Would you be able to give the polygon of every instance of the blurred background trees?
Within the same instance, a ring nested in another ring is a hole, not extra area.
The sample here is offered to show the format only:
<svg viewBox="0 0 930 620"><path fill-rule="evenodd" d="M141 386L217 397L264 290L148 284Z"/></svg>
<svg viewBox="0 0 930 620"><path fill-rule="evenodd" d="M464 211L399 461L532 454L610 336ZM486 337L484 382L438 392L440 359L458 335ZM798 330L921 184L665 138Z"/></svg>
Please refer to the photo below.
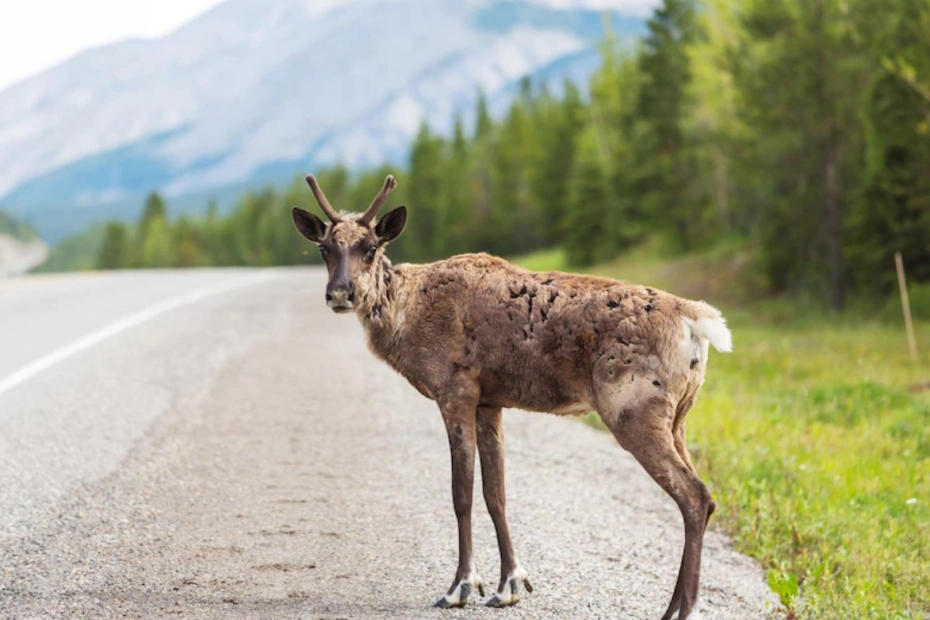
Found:
<svg viewBox="0 0 930 620"><path fill-rule="evenodd" d="M620 49L608 32L602 49L603 63L588 85L525 83L507 112L494 120L484 99L458 119L450 137L424 124L415 139L406 168L353 172L340 168L316 172L332 203L347 210L364 210L389 171L400 178L392 204L409 204L412 216L403 240L391 251L395 260L427 261L466 251L488 251L505 256L561 246L574 267L606 260L648 239L672 255L724 244L749 248L755 271L773 293L805 294L840 309L849 297L883 291L894 285L893 252L902 250L913 281L930 283L930 0L700 0L664 0L649 21L646 35L635 49ZM298 264L318 262L316 250L293 233L290 206L316 207L301 178L289 186L245 193L224 215L213 206L202 219L171 218L169 206L155 193L147 200L137 226L109 223L103 231L96 263L99 268Z"/></svg>

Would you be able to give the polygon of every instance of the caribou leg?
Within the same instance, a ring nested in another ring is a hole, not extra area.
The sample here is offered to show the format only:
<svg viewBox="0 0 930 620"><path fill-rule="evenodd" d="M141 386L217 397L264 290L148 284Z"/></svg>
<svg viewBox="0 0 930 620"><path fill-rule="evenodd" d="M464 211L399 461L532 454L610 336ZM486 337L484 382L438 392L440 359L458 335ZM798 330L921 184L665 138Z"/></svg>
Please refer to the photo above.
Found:
<svg viewBox="0 0 930 620"><path fill-rule="evenodd" d="M526 574L517 561L510 535L505 511L504 440L501 409L479 407L477 413L477 441L480 458L485 502L495 528L501 557L501 575L496 593L485 604L494 607L502 607L514 604L520 600L521 588L525 587L528 592L532 592L532 587L527 578Z"/></svg>
<svg viewBox="0 0 930 620"><path fill-rule="evenodd" d="M472 524L471 519L476 441L476 403L462 400L440 402L440 407L448 436L451 454L453 503L458 525L459 559L457 571L452 585L444 596L436 602L435 606L440 608L461 607L467 604L468 598L474 589L478 589L480 596L484 595L483 583L474 566L472 539Z"/></svg>
<svg viewBox="0 0 930 620"><path fill-rule="evenodd" d="M657 483L675 500L683 517L685 532L685 543L677 581L671 601L662 619L669 620L676 616L678 620L686 620L693 610L698 598L703 537L713 504L709 491L679 451L681 440L676 441L669 423L674 417L675 411L665 403L647 406L621 421L618 415L601 415L622 447L631 453Z"/></svg>

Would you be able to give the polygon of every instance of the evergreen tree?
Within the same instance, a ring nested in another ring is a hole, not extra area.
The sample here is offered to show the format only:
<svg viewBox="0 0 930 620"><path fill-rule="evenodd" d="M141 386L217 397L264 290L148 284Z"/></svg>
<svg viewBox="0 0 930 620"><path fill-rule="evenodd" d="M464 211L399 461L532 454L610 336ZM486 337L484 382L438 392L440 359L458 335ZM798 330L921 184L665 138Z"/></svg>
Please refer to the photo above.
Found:
<svg viewBox="0 0 930 620"><path fill-rule="evenodd" d="M486 97L483 91L478 94L476 109L475 138L476 142L485 139L491 134L493 127L493 123L489 111Z"/></svg>
<svg viewBox="0 0 930 620"><path fill-rule="evenodd" d="M455 120L452 140L448 147L447 168L444 174L446 200L439 225L446 252L452 254L473 250L473 232L471 224L475 219L474 199L471 186L472 175L471 171L470 148L461 117L457 116Z"/></svg>
<svg viewBox="0 0 930 620"><path fill-rule="evenodd" d="M570 178L568 202L571 208L565 214L563 241L569 263L576 266L586 266L613 256L617 249L617 239L610 227L611 210L616 208L595 129L591 125L580 135L576 162Z"/></svg>
<svg viewBox="0 0 930 620"><path fill-rule="evenodd" d="M492 155L494 151L495 131L494 124L489 114L486 100L484 94L480 92L475 113L475 133L471 145L470 178L470 198L472 211L470 222L469 247L474 250L493 251L496 235L492 218L495 208L493 196L493 183L492 174L493 168Z"/></svg>
<svg viewBox="0 0 930 620"><path fill-rule="evenodd" d="M142 244L141 259L141 266L147 268L167 268L175 265L174 250L168 221L163 218L153 218L148 223Z"/></svg>
<svg viewBox="0 0 930 620"><path fill-rule="evenodd" d="M678 248L688 248L695 243L693 222L697 219L696 206L688 190L694 179L694 169L684 138L683 127L689 104L687 96L691 73L688 49L695 41L698 33L693 0L664 0L647 24L648 32L644 39L639 57L639 67L643 80L639 90L637 117L641 126L637 146L637 193L651 222L663 229Z"/></svg>
<svg viewBox="0 0 930 620"><path fill-rule="evenodd" d="M635 149L642 124L638 122L637 115L642 78L638 64L628 56L618 52L614 43L609 39L602 47L603 65L591 79L591 97L588 107L588 121L593 132L611 193L611 202L605 225L610 231L613 247L619 249L627 247L647 234L663 234L665 221L650 222L643 204L645 198L639 192L637 170L639 153Z"/></svg>
<svg viewBox="0 0 930 620"><path fill-rule="evenodd" d="M202 265L201 249L202 243L199 232L192 221L186 217L182 217L172 226L174 266L179 267L192 267Z"/></svg>
<svg viewBox="0 0 930 620"><path fill-rule="evenodd" d="M691 189L690 195L701 218L692 218L693 225L701 227L691 237L709 241L749 231L752 225L734 206L735 181L732 173L735 142L743 130L737 110L737 99L730 68L732 44L739 32L738 7L729 0L703 0L697 16L699 35L687 49L691 76L685 96L690 105L683 126L684 139L689 148L696 171L689 185Z"/></svg>
<svg viewBox="0 0 930 620"><path fill-rule="evenodd" d="M410 218L406 233L407 237L405 247L410 257L416 260L432 259L441 252L442 244L438 237L440 233L439 224L441 220L446 187L444 173L446 168L444 160L444 147L441 139L433 135L428 125L424 122L421 126L411 150L407 196L415 215Z"/></svg>
<svg viewBox="0 0 930 620"><path fill-rule="evenodd" d="M117 222L109 222L106 227L102 244L98 256L97 265L99 269L111 270L128 268L131 264L130 240L128 230L125 224Z"/></svg>
<svg viewBox="0 0 930 620"><path fill-rule="evenodd" d="M885 62L873 87L866 110L869 126L869 169L865 185L851 215L849 248L850 268L855 284L866 290L891 289L896 278L892 265L894 252L901 251L906 261L910 281L930 281L930 95L930 2L906 0L896 6L895 28L884 40Z"/></svg>
<svg viewBox="0 0 930 620"><path fill-rule="evenodd" d="M208 265L217 266L228 265L229 263L223 250L222 229L222 224L219 214L218 206L215 200L211 200L208 205L206 216L203 226L202 234L203 244L203 250L205 257L205 263Z"/></svg>
<svg viewBox="0 0 930 620"><path fill-rule="evenodd" d="M140 235L143 243L149 232L149 228L155 220L167 220L167 210L165 202L158 192L150 193L145 202L140 223Z"/></svg>
<svg viewBox="0 0 930 620"><path fill-rule="evenodd" d="M534 198L539 207L539 242L542 247L559 243L568 202L568 184L574 166L577 139L584 126L584 106L577 88L571 82L566 82L562 99L558 100L545 92L536 103L533 122L535 137L539 147L534 151L535 159L532 169L532 190Z"/></svg>
<svg viewBox="0 0 930 620"><path fill-rule="evenodd" d="M523 253L539 247L538 214L537 205L531 190L532 176L531 166L535 158L536 145L529 111L522 100L516 100L496 135L491 156L492 168L491 174L493 207L491 213L491 224L496 232L496 236L490 249L497 253Z"/></svg>
<svg viewBox="0 0 930 620"><path fill-rule="evenodd" d="M137 266L148 268L162 268L169 267L174 264L170 225L168 221L166 204L158 192L152 192L146 200L139 228L139 249L135 262Z"/></svg>
<svg viewBox="0 0 930 620"><path fill-rule="evenodd" d="M846 292L844 257L844 219L848 198L858 191L857 183L862 179L864 136L861 120L863 84L868 84L878 60L861 47L865 41L858 30L865 21L857 13L865 4L843 0L756 0L742 17L746 35L735 55L734 76L742 104L740 113L746 129L737 163L744 193L741 199L755 206L753 215L762 244L762 266L774 290L808 290L820 295L838 309L844 305Z"/></svg>

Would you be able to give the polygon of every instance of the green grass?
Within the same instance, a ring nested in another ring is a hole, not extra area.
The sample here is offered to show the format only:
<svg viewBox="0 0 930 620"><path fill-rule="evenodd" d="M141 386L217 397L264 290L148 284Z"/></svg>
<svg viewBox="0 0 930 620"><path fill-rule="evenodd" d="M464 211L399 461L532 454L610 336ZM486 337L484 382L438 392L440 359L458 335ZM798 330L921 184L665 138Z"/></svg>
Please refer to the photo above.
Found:
<svg viewBox="0 0 930 620"><path fill-rule="evenodd" d="M512 259L514 262L527 269L534 271L564 271L568 270L568 266L565 251L559 247L554 249L543 250Z"/></svg>
<svg viewBox="0 0 930 620"><path fill-rule="evenodd" d="M810 304L781 300L748 303L733 295L695 294L695 282L714 282L721 257L686 257L670 263L657 258L647 248L591 271L689 294L721 305L733 328L735 349L732 355L712 354L704 389L688 420L689 443L703 478L708 482L719 506L713 522L731 534L738 549L759 560L769 572L769 583L780 596L790 616L801 618L930 618L930 323L918 323L918 343L924 357L917 363L909 359L902 327L882 311L873 319L861 313L843 315L824 312ZM545 265L539 255L517 261L541 268L564 268L564 257Z"/></svg>
<svg viewBox="0 0 930 620"><path fill-rule="evenodd" d="M689 440L694 444L700 470L710 482L720 508L718 519L733 535L738 547L771 568L770 581L789 609L806 618L875 618L920 617L930 609L930 397L909 392L908 387L930 379L930 371L909 361L900 331L879 325L825 325L787 330L782 327L735 327L735 354L713 356L702 397L689 417ZM799 583L804 604L795 599L792 583Z"/></svg>

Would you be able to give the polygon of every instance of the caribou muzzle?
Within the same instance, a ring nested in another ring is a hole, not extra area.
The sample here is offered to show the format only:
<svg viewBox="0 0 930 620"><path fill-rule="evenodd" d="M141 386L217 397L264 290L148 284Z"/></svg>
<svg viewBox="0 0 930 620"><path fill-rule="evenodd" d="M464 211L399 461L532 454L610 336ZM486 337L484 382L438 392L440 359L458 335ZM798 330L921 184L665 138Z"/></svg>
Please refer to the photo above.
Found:
<svg viewBox="0 0 930 620"><path fill-rule="evenodd" d="M340 262L328 284L326 290L326 301L329 308L338 313L348 312L353 310L357 300L356 288L351 276L348 258L343 258Z"/></svg>
<svg viewBox="0 0 930 620"><path fill-rule="evenodd" d="M335 290L326 293L326 298L327 306L337 313L351 312L354 309L356 298L354 287L350 289L343 289Z"/></svg>

